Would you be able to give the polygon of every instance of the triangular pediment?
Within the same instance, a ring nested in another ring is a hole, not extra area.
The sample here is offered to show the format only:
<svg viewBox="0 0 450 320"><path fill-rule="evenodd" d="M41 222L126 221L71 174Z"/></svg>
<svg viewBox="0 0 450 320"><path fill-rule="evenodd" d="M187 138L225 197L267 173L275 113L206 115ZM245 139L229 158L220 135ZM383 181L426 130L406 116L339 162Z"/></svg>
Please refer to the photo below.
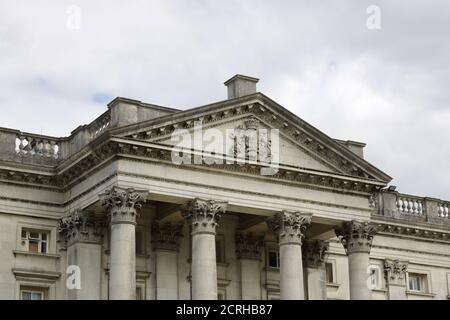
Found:
<svg viewBox="0 0 450 320"><path fill-rule="evenodd" d="M204 130L213 129L222 132L224 137L229 137L227 130L238 128L246 128L246 121L253 119L259 128L268 130L275 129L279 130L279 163L289 166L350 176L372 179L386 183L390 181L390 177L351 151L346 146L324 134L261 93L257 93L252 95L178 112L174 114L114 130L112 134L139 140L143 140L168 145L175 145L172 137L174 133L183 130L192 133L200 121Z"/></svg>
<svg viewBox="0 0 450 320"><path fill-rule="evenodd" d="M236 155L239 143L234 140L238 139L239 132L242 130L242 137L244 140L247 133L247 140L252 132L247 123L252 122L252 127L255 131L256 142L259 137L258 133L266 134L269 141L272 134L278 133L277 150L279 154L277 161L281 164L296 167L321 171L337 173L343 173L325 162L302 146L291 139L280 131L271 133L273 129L278 129L266 123L256 116L252 114L244 117L234 118L230 118L226 121L219 123L212 123L202 126L202 130L201 134L205 140L202 144L202 150L211 150L211 146L209 138L212 134L222 137L216 152L231 156ZM185 145L177 136L175 132L169 137L165 136L159 138L149 139L149 141L171 146L175 145L182 146L189 149L194 148L194 126L185 131L189 132L189 138L184 140L188 142ZM265 147L256 143L254 148L256 150ZM248 159L250 147L247 144L246 155ZM230 143L226 143L226 138L233 139ZM271 149L267 146L267 153ZM275 148L275 146L270 147Z"/></svg>

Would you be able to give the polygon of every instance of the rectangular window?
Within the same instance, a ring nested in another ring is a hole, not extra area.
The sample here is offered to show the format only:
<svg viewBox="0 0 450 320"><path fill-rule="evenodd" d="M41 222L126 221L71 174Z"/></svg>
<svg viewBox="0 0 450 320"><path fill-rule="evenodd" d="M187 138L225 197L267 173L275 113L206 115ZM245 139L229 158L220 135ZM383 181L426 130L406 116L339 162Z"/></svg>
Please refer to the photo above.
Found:
<svg viewBox="0 0 450 320"><path fill-rule="evenodd" d="M144 242L143 231L140 229L136 229L135 240L136 245L135 246L135 250L136 254L144 254Z"/></svg>
<svg viewBox="0 0 450 320"><path fill-rule="evenodd" d="M272 268L279 268L280 266L279 255L279 251L273 250L269 250L268 253L268 266Z"/></svg>
<svg viewBox="0 0 450 320"><path fill-rule="evenodd" d="M33 287L21 287L20 292L20 299L23 300L44 300L45 298L45 293L46 289L45 288Z"/></svg>
<svg viewBox="0 0 450 320"><path fill-rule="evenodd" d="M41 253L47 253L48 249L48 243L49 233L48 231L44 231L28 229L21 229L21 237L22 245L26 250L30 252Z"/></svg>
<svg viewBox="0 0 450 320"><path fill-rule="evenodd" d="M215 247L216 251L216 262L219 263L225 263L225 250L224 237L220 235L216 237Z"/></svg>
<svg viewBox="0 0 450 320"><path fill-rule="evenodd" d="M325 263L326 279L326 283L334 283L333 270L333 264L331 263Z"/></svg>
<svg viewBox="0 0 450 320"><path fill-rule="evenodd" d="M427 275L425 274L412 273L408 273L408 288L410 291L427 292Z"/></svg>
<svg viewBox="0 0 450 320"><path fill-rule="evenodd" d="M380 278L380 268L377 266L371 266L369 269L369 281L371 289L378 289L381 287Z"/></svg>

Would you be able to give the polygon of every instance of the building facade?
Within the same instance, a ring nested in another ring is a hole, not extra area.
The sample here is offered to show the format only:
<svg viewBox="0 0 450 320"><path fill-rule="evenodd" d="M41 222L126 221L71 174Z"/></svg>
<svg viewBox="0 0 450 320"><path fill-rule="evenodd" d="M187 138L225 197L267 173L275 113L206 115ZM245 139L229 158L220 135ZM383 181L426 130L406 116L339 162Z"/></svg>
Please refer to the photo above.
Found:
<svg viewBox="0 0 450 320"><path fill-rule="evenodd" d="M226 82L229 99L188 110L179 110L119 97L109 103L107 111L89 124L77 127L69 137L59 138L0 128L0 299L347 299L448 299L450 295L450 230L449 203L439 199L402 194L387 186L392 178L363 159L363 143L332 139L255 89L258 79L237 75Z"/></svg>

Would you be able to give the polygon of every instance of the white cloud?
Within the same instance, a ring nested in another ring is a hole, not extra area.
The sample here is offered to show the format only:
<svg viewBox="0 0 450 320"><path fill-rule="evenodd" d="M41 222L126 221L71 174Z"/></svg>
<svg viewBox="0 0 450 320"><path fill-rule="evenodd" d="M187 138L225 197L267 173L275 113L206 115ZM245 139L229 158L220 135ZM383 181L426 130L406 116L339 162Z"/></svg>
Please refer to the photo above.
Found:
<svg viewBox="0 0 450 320"><path fill-rule="evenodd" d="M447 86L450 81L449 4L445 1L436 1L433 6L407 1L310 1L139 1L83 1L1 1L0 6L0 90L1 126L58 136L67 135L77 126L91 121L106 109L104 99L122 96L183 109L224 99L226 94L222 82L237 72L261 78L259 89L332 137L366 141L366 158L393 177L401 191L450 199L450 171L448 167L450 131L450 95ZM366 29L366 7L376 3L381 8L382 28L379 32ZM81 9L81 30L71 30L66 27L68 5L78 5Z"/></svg>

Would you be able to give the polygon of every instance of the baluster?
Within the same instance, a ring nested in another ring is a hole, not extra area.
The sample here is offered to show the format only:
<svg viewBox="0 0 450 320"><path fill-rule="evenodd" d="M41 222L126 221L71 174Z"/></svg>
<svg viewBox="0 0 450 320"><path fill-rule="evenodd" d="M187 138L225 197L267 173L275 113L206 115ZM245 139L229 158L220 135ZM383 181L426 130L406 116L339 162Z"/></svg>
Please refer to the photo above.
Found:
<svg viewBox="0 0 450 320"><path fill-rule="evenodd" d="M34 152L40 156L44 155L43 154L43 150L44 146L42 140L41 141L35 140L34 141L36 142L33 149L34 149Z"/></svg>
<svg viewBox="0 0 450 320"><path fill-rule="evenodd" d="M19 147L18 145L19 151L20 153L24 153L24 149L26 145L25 146L25 141L26 141L24 137L19 137Z"/></svg>
<svg viewBox="0 0 450 320"><path fill-rule="evenodd" d="M412 205L413 207L412 202L412 201L408 199L407 202L407 213L411 214L412 212L413 214Z"/></svg>
<svg viewBox="0 0 450 320"><path fill-rule="evenodd" d="M52 154L50 154L51 150L51 147L48 141L42 141L42 152L44 156L48 157Z"/></svg>
<svg viewBox="0 0 450 320"><path fill-rule="evenodd" d="M24 146L23 151L26 153L32 153L33 145L32 147L33 142L34 142L32 138L24 138L23 141Z"/></svg>
<svg viewBox="0 0 450 320"><path fill-rule="evenodd" d="M402 210L402 200L399 198L397 198L396 205L399 212L403 211Z"/></svg>
<svg viewBox="0 0 450 320"><path fill-rule="evenodd" d="M438 215L439 217L443 217L443 211L444 213L443 207L442 203L441 205L440 203L438 206Z"/></svg>
<svg viewBox="0 0 450 320"><path fill-rule="evenodd" d="M423 206L423 205L422 201L419 201L418 203L418 207L419 213L420 215L424 215Z"/></svg>

